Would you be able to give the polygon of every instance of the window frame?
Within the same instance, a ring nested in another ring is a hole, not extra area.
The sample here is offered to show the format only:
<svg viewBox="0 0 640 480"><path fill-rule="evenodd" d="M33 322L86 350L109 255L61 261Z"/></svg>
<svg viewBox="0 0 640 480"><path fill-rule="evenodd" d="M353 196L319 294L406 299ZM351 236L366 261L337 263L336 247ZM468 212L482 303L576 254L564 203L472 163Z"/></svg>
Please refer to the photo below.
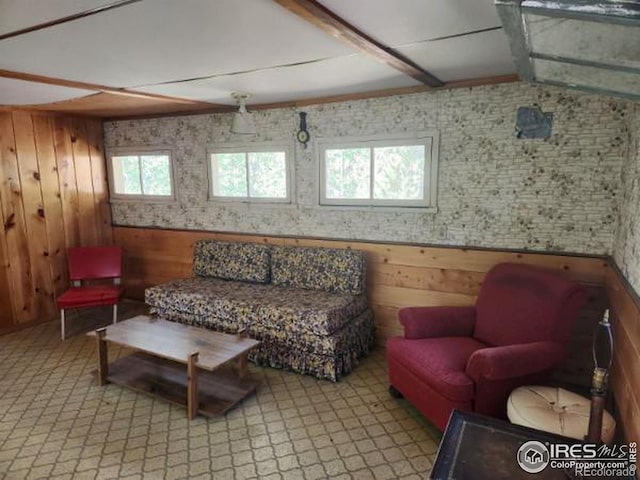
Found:
<svg viewBox="0 0 640 480"><path fill-rule="evenodd" d="M174 151L172 147L163 145L159 146L140 146L112 147L106 149L107 170L109 186L109 195L110 201L121 202L131 202L170 203L176 200ZM171 195L167 196L158 195L136 194L128 194L116 193L113 161L113 157L126 156L136 156L149 155L152 154L167 155L169 158L169 168Z"/></svg>
<svg viewBox="0 0 640 480"><path fill-rule="evenodd" d="M319 162L319 206L324 207L386 207L437 210L437 202L438 162L439 144L439 131L428 131L412 134L321 138L317 140ZM379 199L372 198L366 199L331 199L326 197L326 150L356 148L367 148L371 149L370 168L370 194L373 198L374 191L374 179L375 163L372 149L379 147L410 146L412 145L424 145L425 149L424 184L423 182L424 199L418 200Z"/></svg>
<svg viewBox="0 0 640 480"><path fill-rule="evenodd" d="M207 176L208 186L208 200L214 202L254 204L292 204L294 196L293 159L293 146L291 142L283 141L272 141L268 142L236 143L217 144L209 146L206 151ZM250 174L248 166L248 153L260 153L262 152L284 152L285 156L285 166L287 195L285 198L269 197L253 197L249 196L250 190ZM245 153L247 191L247 196L222 196L214 195L213 183L214 177L212 155L227 153Z"/></svg>

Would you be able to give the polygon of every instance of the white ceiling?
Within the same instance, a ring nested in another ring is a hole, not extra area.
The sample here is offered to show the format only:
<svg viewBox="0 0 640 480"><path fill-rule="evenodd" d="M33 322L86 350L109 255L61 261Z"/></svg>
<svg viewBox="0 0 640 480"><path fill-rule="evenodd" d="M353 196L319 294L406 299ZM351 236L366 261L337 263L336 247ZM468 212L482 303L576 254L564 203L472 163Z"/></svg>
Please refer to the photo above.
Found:
<svg viewBox="0 0 640 480"><path fill-rule="evenodd" d="M337 40L270 0L142 0L131 4L0 41L0 69L27 73L212 102L232 104L230 93L239 90L253 93L250 103L275 102L417 85L417 81ZM401 53L444 81L469 79L515 72L505 34L499 30L440 40L435 39L501 26L492 0L320 0L322 4L371 37ZM108 4L115 0L0 0L0 35ZM0 84L10 95L0 90L0 104L24 104L63 100L89 93L28 82L20 89L13 80L11 87Z"/></svg>
<svg viewBox="0 0 640 480"><path fill-rule="evenodd" d="M371 60L363 55L354 54L306 64L287 67L282 67L231 76L223 76L190 82L138 88L140 91L207 101L215 103L232 103L229 93L238 90L252 93L251 103L270 103L305 98L319 97L401 87L420 85L419 82L387 66Z"/></svg>
<svg viewBox="0 0 640 480"><path fill-rule="evenodd" d="M349 48L301 20L270 0L145 0L126 6L0 42L0 57L4 69L120 87L129 87L223 73L230 73L352 53Z"/></svg>
<svg viewBox="0 0 640 480"><path fill-rule="evenodd" d="M19 30L67 16L111 4L114 0L45 0L0 0L0 35Z"/></svg>
<svg viewBox="0 0 640 480"><path fill-rule="evenodd" d="M323 5L359 29L378 41L392 47L396 47L409 43L416 42L500 26L501 24L492 0L347 0L319 0Z"/></svg>
<svg viewBox="0 0 640 480"><path fill-rule="evenodd" d="M514 73L514 67L509 46L505 39L504 33L501 29L471 35L444 39L436 42L427 42L397 49L401 53L419 65L429 65L429 71L438 78L446 82L463 79L476 78Z"/></svg>
<svg viewBox="0 0 640 480"><path fill-rule="evenodd" d="M84 96L96 93L92 91L56 86L17 80L6 78L0 78L0 105L24 105L56 102Z"/></svg>

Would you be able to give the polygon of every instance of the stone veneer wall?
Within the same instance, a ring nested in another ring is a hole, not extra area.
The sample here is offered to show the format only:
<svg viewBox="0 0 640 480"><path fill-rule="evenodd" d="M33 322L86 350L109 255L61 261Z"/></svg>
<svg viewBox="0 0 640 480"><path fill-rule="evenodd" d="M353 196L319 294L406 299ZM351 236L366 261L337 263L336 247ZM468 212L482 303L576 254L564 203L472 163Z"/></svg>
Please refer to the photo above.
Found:
<svg viewBox="0 0 640 480"><path fill-rule="evenodd" d="M621 173L620 203L616 234L613 251L613 255L617 265L638 294L640 294L640 104L636 103L630 111L629 120L629 152Z"/></svg>
<svg viewBox="0 0 640 480"><path fill-rule="evenodd" d="M574 92L563 89L515 83L319 105L305 107L312 138L403 133L437 129L440 133L438 212L332 208L318 206L318 161L312 139L307 151L295 145L295 201L293 205L257 205L217 203L208 200L206 145L238 141L230 135L231 113L105 122L105 146L172 145L176 154L177 201L171 204L113 203L112 208L114 223L122 225L358 239L606 254L611 252L616 221L621 168L627 155L627 111L631 104L623 100ZM554 114L553 136L548 140L516 140L514 126L517 107L536 104ZM289 108L254 112L259 135L250 141L293 140L298 122L297 109Z"/></svg>

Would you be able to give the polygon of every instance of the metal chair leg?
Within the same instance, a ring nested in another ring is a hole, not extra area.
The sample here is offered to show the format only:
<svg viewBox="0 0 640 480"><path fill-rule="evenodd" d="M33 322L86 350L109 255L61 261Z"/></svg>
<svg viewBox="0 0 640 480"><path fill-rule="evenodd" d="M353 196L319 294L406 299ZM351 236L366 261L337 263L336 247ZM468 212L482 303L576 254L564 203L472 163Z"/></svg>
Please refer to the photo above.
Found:
<svg viewBox="0 0 640 480"><path fill-rule="evenodd" d="M117 317L118 305L116 304L114 304L113 309L113 324L116 324L117 322Z"/></svg>
<svg viewBox="0 0 640 480"><path fill-rule="evenodd" d="M60 309L61 327L61 339L64 340L65 340L65 312L63 308L61 311Z"/></svg>

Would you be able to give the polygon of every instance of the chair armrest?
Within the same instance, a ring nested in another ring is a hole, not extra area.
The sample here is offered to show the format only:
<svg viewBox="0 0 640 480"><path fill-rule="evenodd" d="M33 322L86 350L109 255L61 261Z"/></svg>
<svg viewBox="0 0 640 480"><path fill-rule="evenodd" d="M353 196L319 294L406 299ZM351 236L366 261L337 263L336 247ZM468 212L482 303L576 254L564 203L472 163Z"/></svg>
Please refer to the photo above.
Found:
<svg viewBox="0 0 640 480"><path fill-rule="evenodd" d="M475 323L475 307L407 307L399 310L398 317L405 330L405 338L412 339L453 336L472 336Z"/></svg>
<svg viewBox="0 0 640 480"><path fill-rule="evenodd" d="M486 348L475 351L470 357L465 371L474 381L485 380L493 381L498 380L504 380L526 375L544 372L553 368L564 358L565 348L559 343L547 341Z"/></svg>

